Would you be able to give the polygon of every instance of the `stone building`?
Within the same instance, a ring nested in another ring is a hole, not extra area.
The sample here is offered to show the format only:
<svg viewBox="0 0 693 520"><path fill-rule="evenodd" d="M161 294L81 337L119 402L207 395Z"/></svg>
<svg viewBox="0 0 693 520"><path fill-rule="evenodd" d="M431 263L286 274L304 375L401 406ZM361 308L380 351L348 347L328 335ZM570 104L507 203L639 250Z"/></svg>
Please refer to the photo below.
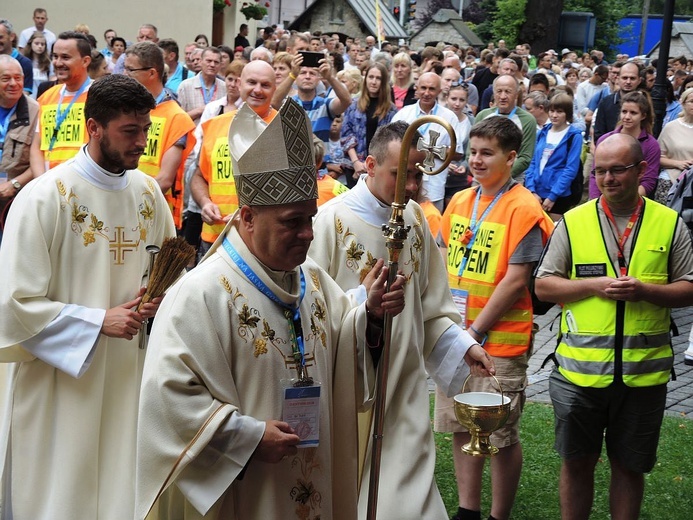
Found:
<svg viewBox="0 0 693 520"><path fill-rule="evenodd" d="M377 27L373 0L317 0L312 4L290 24L289 29L314 32L319 31L330 34L337 33L359 38L363 41L368 35L377 36ZM380 10L386 39L395 43L400 39L408 39L407 33L399 24L382 0L378 0L380 4Z"/></svg>
<svg viewBox="0 0 693 520"><path fill-rule="evenodd" d="M693 23L674 22L672 26L672 31L670 45L669 56L672 57L684 56L689 59L693 59ZM656 59L659 55L659 51L660 43L657 43L652 50L648 53L648 57Z"/></svg>
<svg viewBox="0 0 693 520"><path fill-rule="evenodd" d="M413 49L420 49L429 44L443 41L450 44L457 44L461 47L473 47L478 48L486 46L462 19L457 12L451 9L440 9L432 18L432 19L410 37L410 47Z"/></svg>

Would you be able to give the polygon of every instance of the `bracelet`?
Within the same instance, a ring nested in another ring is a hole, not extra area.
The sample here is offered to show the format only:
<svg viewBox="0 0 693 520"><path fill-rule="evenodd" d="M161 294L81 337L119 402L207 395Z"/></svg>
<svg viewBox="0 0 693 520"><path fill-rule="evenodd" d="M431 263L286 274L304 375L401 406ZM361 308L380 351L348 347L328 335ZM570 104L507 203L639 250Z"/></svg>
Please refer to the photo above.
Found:
<svg viewBox="0 0 693 520"><path fill-rule="evenodd" d="M289 76L292 80L293 81L295 81L297 78L298 77L294 75L292 71L291 73L290 71Z"/></svg>
<svg viewBox="0 0 693 520"><path fill-rule="evenodd" d="M479 331L472 325L470 325L469 328L471 330L478 336L482 338L479 344L483 347L485 344L488 338L488 333L484 334Z"/></svg>

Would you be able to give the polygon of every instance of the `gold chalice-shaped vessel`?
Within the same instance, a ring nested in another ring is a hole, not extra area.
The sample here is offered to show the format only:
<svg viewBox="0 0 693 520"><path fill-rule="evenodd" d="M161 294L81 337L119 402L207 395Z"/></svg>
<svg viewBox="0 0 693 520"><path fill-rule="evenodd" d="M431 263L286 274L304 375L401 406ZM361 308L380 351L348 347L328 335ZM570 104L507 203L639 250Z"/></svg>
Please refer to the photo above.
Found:
<svg viewBox="0 0 693 520"><path fill-rule="evenodd" d="M503 390L497 378L492 376L499 388L500 394L485 392L465 392L469 375L463 385L462 392L454 397L455 413L458 422L468 430L471 437L470 442L462 446L462 451L468 455L490 457L498 453L499 449L491 444L489 438L492 432L502 427L508 419L511 399L503 394Z"/></svg>

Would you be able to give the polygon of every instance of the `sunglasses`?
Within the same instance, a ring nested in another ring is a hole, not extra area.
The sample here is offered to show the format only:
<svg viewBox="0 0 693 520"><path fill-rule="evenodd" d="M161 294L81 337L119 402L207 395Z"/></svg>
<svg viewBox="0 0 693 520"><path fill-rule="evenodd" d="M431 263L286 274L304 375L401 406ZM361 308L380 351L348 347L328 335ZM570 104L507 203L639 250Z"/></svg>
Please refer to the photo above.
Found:
<svg viewBox="0 0 693 520"><path fill-rule="evenodd" d="M469 86L467 82L466 83L464 79L459 79L451 82L450 86L451 88L456 87L460 87L464 89L464 90L468 90Z"/></svg>

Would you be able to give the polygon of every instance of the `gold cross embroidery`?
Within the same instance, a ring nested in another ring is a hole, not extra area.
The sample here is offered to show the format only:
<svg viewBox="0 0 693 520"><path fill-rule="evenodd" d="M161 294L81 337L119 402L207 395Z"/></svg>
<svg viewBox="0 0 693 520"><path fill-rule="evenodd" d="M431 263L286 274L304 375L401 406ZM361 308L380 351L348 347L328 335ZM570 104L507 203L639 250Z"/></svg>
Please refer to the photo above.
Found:
<svg viewBox="0 0 693 520"><path fill-rule="evenodd" d="M124 256L126 252L136 251L139 242L125 240L124 227L116 226L115 231L114 238L109 240L109 250L113 253L115 265L124 265Z"/></svg>

